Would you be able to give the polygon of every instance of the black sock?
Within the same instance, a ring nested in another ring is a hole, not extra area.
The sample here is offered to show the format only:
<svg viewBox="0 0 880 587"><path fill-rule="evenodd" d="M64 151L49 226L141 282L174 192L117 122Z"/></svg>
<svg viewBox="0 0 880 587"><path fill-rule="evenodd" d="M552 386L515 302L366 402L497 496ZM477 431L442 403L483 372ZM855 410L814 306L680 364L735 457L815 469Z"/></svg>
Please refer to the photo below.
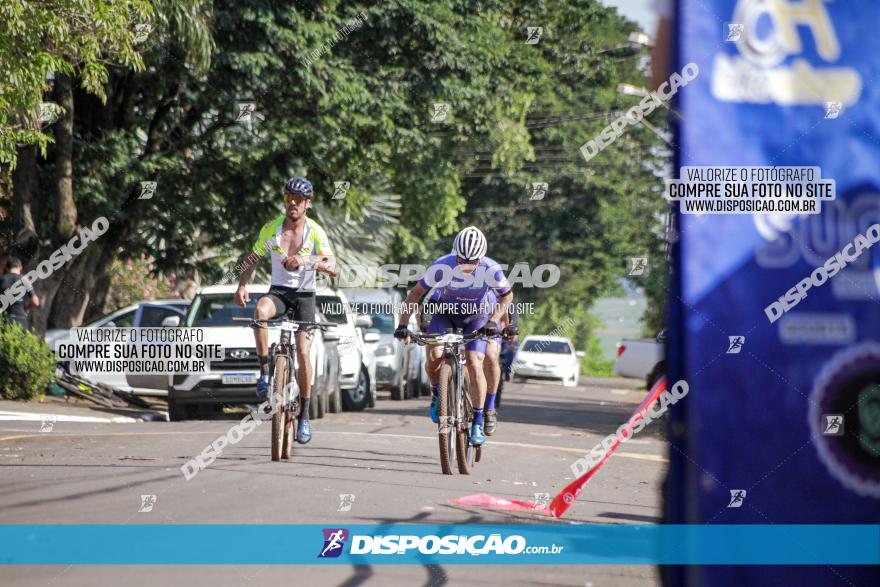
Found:
<svg viewBox="0 0 880 587"><path fill-rule="evenodd" d="M268 356L258 356L258 359L260 367L260 376L269 376L269 360Z"/></svg>
<svg viewBox="0 0 880 587"><path fill-rule="evenodd" d="M309 420L309 410L310 398L311 397L307 398L300 396L301 403L300 418L303 420Z"/></svg>

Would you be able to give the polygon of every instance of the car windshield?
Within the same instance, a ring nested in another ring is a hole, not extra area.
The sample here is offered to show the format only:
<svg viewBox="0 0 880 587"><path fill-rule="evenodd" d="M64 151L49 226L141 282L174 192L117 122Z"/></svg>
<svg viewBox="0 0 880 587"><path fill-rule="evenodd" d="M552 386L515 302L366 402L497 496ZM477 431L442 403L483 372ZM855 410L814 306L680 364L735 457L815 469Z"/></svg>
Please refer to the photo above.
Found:
<svg viewBox="0 0 880 587"><path fill-rule="evenodd" d="M533 352L555 354L573 354L569 343L561 341L555 341L535 339L525 341L523 345L519 350L526 352Z"/></svg>
<svg viewBox="0 0 880 587"><path fill-rule="evenodd" d="M243 322L234 322L232 318L237 317L252 318L257 301L261 295L253 295L246 307L241 307L233 302L232 293L228 294L210 294L197 296L193 302L187 320L187 325L191 327L243 326L248 325Z"/></svg>
<svg viewBox="0 0 880 587"><path fill-rule="evenodd" d="M333 296L317 296L317 302L319 310L326 318L330 322L337 324L347 324L347 318L346 313L340 298Z"/></svg>
<svg viewBox="0 0 880 587"><path fill-rule="evenodd" d="M391 314L377 313L371 313L372 323L371 330L375 330L380 333L389 334L393 333L395 328L395 323L394 318Z"/></svg>

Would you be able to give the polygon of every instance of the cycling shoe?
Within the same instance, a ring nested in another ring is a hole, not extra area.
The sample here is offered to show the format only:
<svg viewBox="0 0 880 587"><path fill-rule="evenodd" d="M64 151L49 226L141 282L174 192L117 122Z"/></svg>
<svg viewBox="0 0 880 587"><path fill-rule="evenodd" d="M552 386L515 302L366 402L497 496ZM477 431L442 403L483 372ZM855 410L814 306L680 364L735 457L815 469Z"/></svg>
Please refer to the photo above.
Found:
<svg viewBox="0 0 880 587"><path fill-rule="evenodd" d="M479 446L483 445L486 441L486 437L484 433L481 425L474 423L471 428L469 440L469 443L474 446Z"/></svg>
<svg viewBox="0 0 880 587"><path fill-rule="evenodd" d="M305 444L309 442L311 438L310 421L302 419L299 423L296 433L296 441L301 444Z"/></svg>

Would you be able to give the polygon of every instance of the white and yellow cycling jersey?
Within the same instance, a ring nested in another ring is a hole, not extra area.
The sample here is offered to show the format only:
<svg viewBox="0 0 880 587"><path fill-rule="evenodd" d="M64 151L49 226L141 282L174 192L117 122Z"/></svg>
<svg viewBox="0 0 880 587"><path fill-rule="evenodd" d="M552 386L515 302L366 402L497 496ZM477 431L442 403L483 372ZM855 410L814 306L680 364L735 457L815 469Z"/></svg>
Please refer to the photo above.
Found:
<svg viewBox="0 0 880 587"><path fill-rule="evenodd" d="M271 285L288 287L303 291L315 291L315 271L313 267L302 267L291 272L281 264L287 257L286 251L281 247L281 235L285 218L283 214L266 223L260 231L259 235L252 248L253 252L261 257L268 252L271 256L272 273ZM316 257L328 256L333 254L325 231L316 221L307 217L301 246L296 254L308 260L314 261Z"/></svg>

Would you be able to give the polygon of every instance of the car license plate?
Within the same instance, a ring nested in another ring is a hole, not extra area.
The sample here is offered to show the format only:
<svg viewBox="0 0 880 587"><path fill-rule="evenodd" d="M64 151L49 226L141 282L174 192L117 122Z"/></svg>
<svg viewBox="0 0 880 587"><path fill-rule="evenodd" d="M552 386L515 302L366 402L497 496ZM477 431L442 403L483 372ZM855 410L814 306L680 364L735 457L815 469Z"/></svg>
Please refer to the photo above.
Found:
<svg viewBox="0 0 880 587"><path fill-rule="evenodd" d="M255 384L257 381L257 375L245 373L226 373L222 375L222 384L227 385Z"/></svg>

